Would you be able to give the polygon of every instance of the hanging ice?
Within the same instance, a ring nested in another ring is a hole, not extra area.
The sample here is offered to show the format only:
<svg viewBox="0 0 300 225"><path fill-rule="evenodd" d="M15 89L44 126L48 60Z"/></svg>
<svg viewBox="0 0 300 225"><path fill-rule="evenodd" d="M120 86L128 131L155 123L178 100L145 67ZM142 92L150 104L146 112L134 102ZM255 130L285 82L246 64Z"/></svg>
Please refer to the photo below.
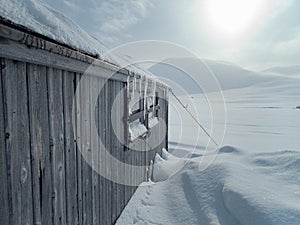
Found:
<svg viewBox="0 0 300 225"><path fill-rule="evenodd" d="M156 93L156 82L157 81L153 80L153 91L152 98L153 104L152 102L153 107L155 107Z"/></svg>
<svg viewBox="0 0 300 225"><path fill-rule="evenodd" d="M143 100L144 104L144 121L146 117L146 113L147 109L146 111L147 107L147 94L148 84L148 80L147 76L144 76L145 80L144 94L143 98L144 102Z"/></svg>

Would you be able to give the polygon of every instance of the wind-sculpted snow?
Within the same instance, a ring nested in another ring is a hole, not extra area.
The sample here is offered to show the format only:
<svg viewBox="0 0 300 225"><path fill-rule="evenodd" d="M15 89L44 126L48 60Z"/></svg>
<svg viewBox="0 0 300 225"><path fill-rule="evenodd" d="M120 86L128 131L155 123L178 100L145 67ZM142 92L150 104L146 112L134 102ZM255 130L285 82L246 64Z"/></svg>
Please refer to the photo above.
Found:
<svg viewBox="0 0 300 225"><path fill-rule="evenodd" d="M164 177L154 175L155 183L145 183L140 187L119 219L117 224L226 224L230 225L239 224L261 224L272 225L299 224L300 218L300 193L299 189L300 181L297 176L300 169L299 159L300 155L299 151L279 151L275 153L268 152L264 153L250 154L246 151L232 146L226 146L219 149L219 153L216 160L209 168L201 172L197 168L202 156L190 159L184 158L178 158L165 152L163 153L164 159L157 155L154 167L158 174L164 174ZM182 163L186 163L185 167L175 175L171 173ZM261 163L263 159L268 163Z"/></svg>
<svg viewBox="0 0 300 225"><path fill-rule="evenodd" d="M260 171L266 174L273 174L290 183L300 184L300 151L299 151L283 150L285 151L280 151L269 153L260 153L253 156L253 162L257 167ZM286 174L288 170L289 174Z"/></svg>

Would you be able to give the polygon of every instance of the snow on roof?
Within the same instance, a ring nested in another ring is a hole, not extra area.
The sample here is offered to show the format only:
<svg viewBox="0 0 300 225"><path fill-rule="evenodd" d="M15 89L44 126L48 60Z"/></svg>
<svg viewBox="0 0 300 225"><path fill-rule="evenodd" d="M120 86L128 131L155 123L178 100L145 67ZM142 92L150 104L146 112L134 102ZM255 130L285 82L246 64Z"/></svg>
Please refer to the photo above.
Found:
<svg viewBox="0 0 300 225"><path fill-rule="evenodd" d="M104 46L96 39L92 37L70 18L57 11L40 0L1 0L0 9L0 17L1 17L14 23L25 27L32 31L48 37L54 40L70 46L76 49L81 50L90 54L95 55L99 58L106 61L119 66L119 67L128 69L131 73L151 77L151 79L156 79L149 72L135 65L131 65L130 60L124 56L107 54L108 49Z"/></svg>
<svg viewBox="0 0 300 225"><path fill-rule="evenodd" d="M50 7L41 1L39 0L1 0L2 4L0 6L0 16L11 21L16 24L24 26L38 33L46 36L50 38L55 40L96 55L103 56L107 49L95 39L92 37L68 17Z"/></svg>

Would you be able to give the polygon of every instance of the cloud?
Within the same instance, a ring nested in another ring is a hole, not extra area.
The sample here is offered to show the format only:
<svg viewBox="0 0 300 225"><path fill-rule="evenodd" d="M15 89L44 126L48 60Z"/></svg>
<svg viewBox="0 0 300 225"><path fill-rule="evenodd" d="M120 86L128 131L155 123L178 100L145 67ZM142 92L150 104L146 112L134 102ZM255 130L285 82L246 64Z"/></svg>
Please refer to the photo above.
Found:
<svg viewBox="0 0 300 225"><path fill-rule="evenodd" d="M91 11L94 25L97 35L106 41L115 42L123 38L129 37L125 29L137 23L142 19L147 16L149 8L153 7L152 3L148 0L129 0L125 1L119 0L113 1L104 1L99 4L95 3L96 5Z"/></svg>
<svg viewBox="0 0 300 225"><path fill-rule="evenodd" d="M294 33L293 37L287 40L279 42L278 44L273 47L273 52L275 55L295 61L297 61L299 64L300 56L300 27L297 27L293 33Z"/></svg>
<svg viewBox="0 0 300 225"><path fill-rule="evenodd" d="M244 66L252 68L264 68L274 66L284 66L288 65L299 64L300 60L300 23L290 23L289 18L293 18L294 15L285 16L287 13L291 13L290 9L294 7L297 1L293 0L281 1L275 0L268 0L273 1L274 5L273 8L269 12L265 25L258 27L254 31L257 33L252 33L248 40L247 39L239 45L234 46L223 50L224 51L219 54L227 57L226 60L234 61Z"/></svg>
<svg viewBox="0 0 300 225"><path fill-rule="evenodd" d="M273 40L254 42L250 43L246 46L238 51L234 53L234 57L238 58L238 62L245 66L249 66L255 68L265 68L275 66L286 66L299 64L300 60L300 27L294 29L294 33L291 29L289 32L293 34L288 38L281 40Z"/></svg>
<svg viewBox="0 0 300 225"><path fill-rule="evenodd" d="M153 1L149 0L63 0L65 1L57 0L44 0L44 1L73 19L90 34L108 45L113 44L111 45L117 44L129 38L132 34L128 33L127 31L129 27L136 24L147 16L150 9L154 7Z"/></svg>

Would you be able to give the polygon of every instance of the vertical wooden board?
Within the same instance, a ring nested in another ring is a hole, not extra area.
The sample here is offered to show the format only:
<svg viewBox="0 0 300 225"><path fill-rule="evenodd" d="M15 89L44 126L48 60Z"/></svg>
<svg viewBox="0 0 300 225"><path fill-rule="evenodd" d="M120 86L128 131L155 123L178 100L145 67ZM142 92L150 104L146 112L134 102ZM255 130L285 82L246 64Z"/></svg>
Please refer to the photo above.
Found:
<svg viewBox="0 0 300 225"><path fill-rule="evenodd" d="M93 133L92 131L95 129L91 129L91 140L92 160L92 194L93 216L93 224L100 224L100 214L99 216L100 210L100 184L99 175L97 171L98 167L99 149L99 140L98 133ZM90 95L91 99L91 103L97 103L99 88L100 90L101 79L96 77L91 77L91 85L90 83L91 89L90 87L91 92ZM97 104L95 105L91 105L91 110L90 112L92 121L91 126L97 127L97 125L99 122L99 115L98 110L99 108Z"/></svg>
<svg viewBox="0 0 300 225"><path fill-rule="evenodd" d="M64 137L64 126L63 105L62 82L62 71L57 69L53 69L53 71L48 74L48 83L49 105L50 127L50 144L52 156L52 166L53 188L53 203L52 201L53 212L54 224L66 224L66 218L65 177L65 160Z"/></svg>
<svg viewBox="0 0 300 225"><path fill-rule="evenodd" d="M75 100L76 104L75 108L76 112L75 118L76 122L76 129L75 133L76 137L76 141L77 167L77 197L77 204L78 224L80 225L84 225L83 222L83 200L82 202L83 197L83 193L82 186L83 188L82 175L82 163L84 159L83 158L81 152L81 118L80 101L81 101L80 97L81 93L81 89L79 85L82 75L78 74L76 74L76 89L75 87L76 93Z"/></svg>
<svg viewBox="0 0 300 225"><path fill-rule="evenodd" d="M63 76L63 80L64 114L65 150L66 161L65 159L66 183L66 207L67 205L66 214L66 218L67 224L78 224L77 197L78 192L77 191L77 161L76 146L74 142L74 137L72 119L72 112L73 98L75 97L74 92L74 79L76 79L75 74L71 72L64 72Z"/></svg>
<svg viewBox="0 0 300 225"><path fill-rule="evenodd" d="M81 115L81 150L85 157L82 163L82 180L83 188L82 186L83 194L83 224L88 225L92 224L93 217L92 200L92 168L88 165L87 161L91 162L92 156L90 138L91 124L90 109L91 111L90 94L90 82L91 77L86 75L81 79L81 86L80 84L81 92L81 109L80 107Z"/></svg>
<svg viewBox="0 0 300 225"><path fill-rule="evenodd" d="M125 83L124 81L123 85L125 89L124 94L124 114L126 117L126 121L129 113L128 106L128 99L127 90L129 87L128 83ZM130 148L130 144L129 147L124 153L123 151L124 157L123 159L126 164L131 165L132 165L132 151ZM126 185L125 188L124 199L124 203L127 204L131 196L131 194L132 186L128 185ZM127 142L129 144L128 138L129 128L127 120L124 124L125 133L124 131L126 143ZM134 181L133 180L133 175L131 171L123 171L127 173L125 174L124 172L125 179L126 179L130 182Z"/></svg>
<svg viewBox="0 0 300 225"><path fill-rule="evenodd" d="M99 118L99 125L98 127L99 137L103 145L100 149L102 153L106 150L102 149L106 146L106 92L107 86L104 82L106 81L102 80L104 86L102 88L100 94L98 98L99 112L98 110ZM107 194L106 185L108 181L105 178L101 176L100 179L100 224L107 224L106 220L108 216L107 213L108 212L107 207L107 200L108 198ZM99 159L101 166L102 164L101 168L106 168L106 163L103 153Z"/></svg>
<svg viewBox="0 0 300 225"><path fill-rule="evenodd" d="M30 144L29 124L27 99L26 64L21 62L9 60L5 60L6 67L4 70L4 84L3 88L5 92L5 99L7 116L6 127L7 144L6 147L8 154L9 161L10 166L9 170L11 186L10 194L11 192L11 224L33 224L33 211L31 167Z"/></svg>
<svg viewBox="0 0 300 225"><path fill-rule="evenodd" d="M49 145L49 131L48 116L47 93L47 84L46 67L29 64L27 66L27 73L29 96L29 106L30 126L31 142L32 164L33 197L34 213L34 224L48 224L52 223L51 197L51 171ZM42 203L47 203L42 205Z"/></svg>
<svg viewBox="0 0 300 225"><path fill-rule="evenodd" d="M117 152L117 141L115 132L112 125L114 119L115 121L116 119L116 110L112 110L112 107L115 99L116 93L116 88L115 90L116 85L116 81L110 81L110 107L111 105L110 112L110 118L111 124L110 122L111 138L111 155L116 158ZM117 215L117 184L114 182L112 182L111 185L111 209L112 207L111 214L112 222L113 224L115 220ZM117 168L113 168L111 167L113 175L113 176L118 175L114 172L117 171Z"/></svg>
<svg viewBox="0 0 300 225"><path fill-rule="evenodd" d="M111 115L111 86L111 80L108 80L106 84L107 88L105 89L106 93L106 100L105 98L106 104L106 126L105 124L106 130L106 147L108 152L111 152L112 146L112 139L111 123L110 119ZM107 219L106 223L108 224L112 224L112 217L111 219L112 211L112 204L111 206L112 200L112 194L113 196L112 189L112 183L110 179L111 173L111 166L110 162L107 162L106 165L106 177L107 175L106 188L107 200L106 205L107 215Z"/></svg>
<svg viewBox="0 0 300 225"><path fill-rule="evenodd" d="M119 91L121 91L119 95L120 95L120 105L118 114L121 119L122 122L120 123L118 128L120 129L120 139L121 141L119 142L120 160L123 164L126 163L125 158L124 144L126 144L125 139L126 141L126 137L125 132L126 127L124 124L126 116L125 111L126 106L125 105L125 94L122 92L124 87L124 83L123 82L119 82ZM122 185L121 188L120 198L121 204L121 213L125 206L126 192L127 185ZM125 176L125 172L122 166L119 169L119 174L124 182L126 181ZM125 89L124 93L126 91Z"/></svg>
<svg viewBox="0 0 300 225"><path fill-rule="evenodd" d="M8 178L7 176L8 170L7 158L6 149L5 130L4 103L3 101L4 99L2 83L3 78L2 73L2 67L0 70L0 185L0 200L1 204L0 211L0 217L3 224L10 224L9 215L9 201L8 182ZM4 60L0 58L1 67L3 65L5 65Z"/></svg>
<svg viewBox="0 0 300 225"><path fill-rule="evenodd" d="M116 82L116 94L118 97L116 100L117 109L116 113L117 117L117 121L116 128L118 130L118 134L120 139L117 140L117 157L120 162L120 164L117 169L118 173L118 178L119 180L123 180L124 174L123 176L122 166L123 162L122 158L123 148L122 142L124 133L122 127L123 113L122 115L123 104L124 106L123 98L121 98L120 92L122 89L122 83L120 82ZM117 209L116 213L118 218L121 213L124 206L123 196L124 194L124 185L118 183L117 188Z"/></svg>
<svg viewBox="0 0 300 225"><path fill-rule="evenodd" d="M49 146L46 146L46 150L42 152L42 159L40 167L41 171L41 198L41 210L42 224L53 224L53 213L52 200L53 194L52 171L52 155L50 145L50 125L49 110L49 106L48 102L49 100L48 83L48 79L49 73L53 72L53 70L49 68L46 68L46 75L43 79L46 83L45 88L46 94L46 98L44 103L41 102L41 105L44 105L46 112L42 111L46 114L42 124L43 128L43 134L44 134L43 138L45 142L44 144ZM45 122L48 125L44 125Z"/></svg>

